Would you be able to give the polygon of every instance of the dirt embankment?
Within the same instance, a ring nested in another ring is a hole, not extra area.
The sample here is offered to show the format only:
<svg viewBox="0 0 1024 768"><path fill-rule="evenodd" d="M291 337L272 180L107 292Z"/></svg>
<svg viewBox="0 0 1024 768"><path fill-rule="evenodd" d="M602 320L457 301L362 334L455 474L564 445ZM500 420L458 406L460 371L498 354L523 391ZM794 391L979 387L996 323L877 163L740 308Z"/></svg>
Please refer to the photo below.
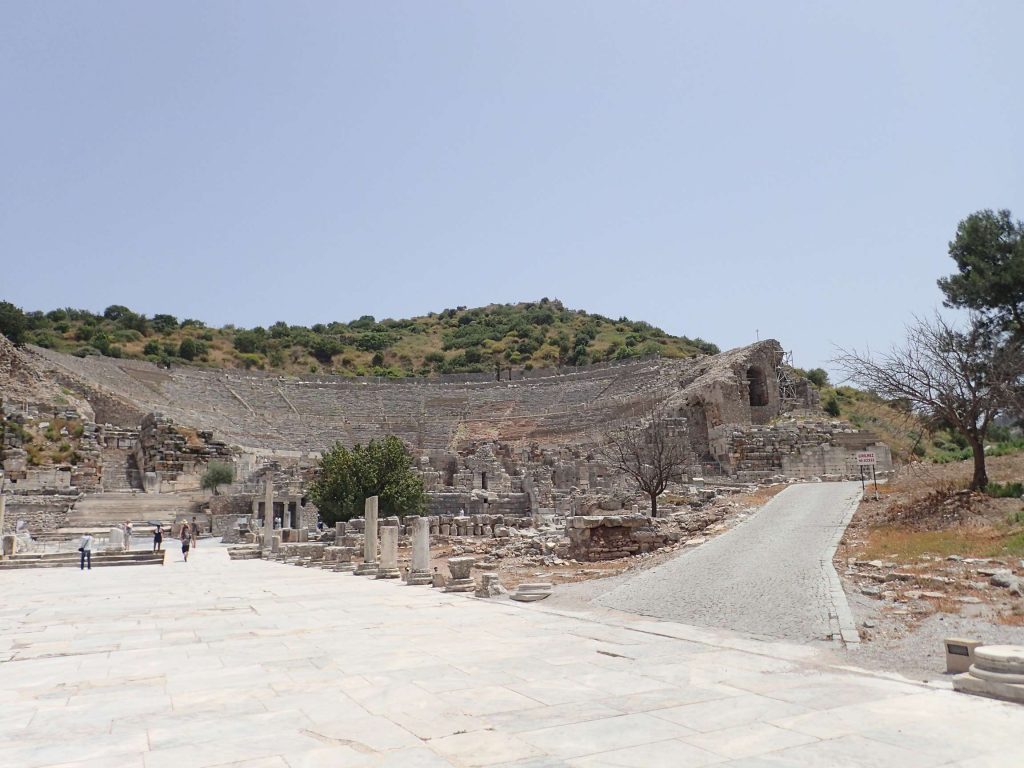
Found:
<svg viewBox="0 0 1024 768"><path fill-rule="evenodd" d="M870 490L851 523L836 554L835 565L844 582L864 643L854 654L865 665L891 669L926 680L941 676L944 671L943 638L965 634L988 643L1024 643L1024 499L998 498L967 490L972 470L970 461L944 465L914 464L904 468L893 482L881 487L877 501ZM1024 474L1024 454L989 459L990 481L1001 484L1020 482Z"/></svg>

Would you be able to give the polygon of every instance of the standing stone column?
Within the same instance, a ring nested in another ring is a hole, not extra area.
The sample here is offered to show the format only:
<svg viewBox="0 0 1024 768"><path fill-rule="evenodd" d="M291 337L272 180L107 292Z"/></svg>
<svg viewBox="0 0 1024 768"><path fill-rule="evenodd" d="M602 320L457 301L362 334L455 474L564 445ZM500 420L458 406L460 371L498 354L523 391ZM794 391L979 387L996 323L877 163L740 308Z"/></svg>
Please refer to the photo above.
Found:
<svg viewBox="0 0 1024 768"><path fill-rule="evenodd" d="M268 472L266 478L265 485L264 524L263 549L269 551L272 545L273 527L273 496L274 492L272 475Z"/></svg>
<svg viewBox="0 0 1024 768"><path fill-rule="evenodd" d="M401 574L397 557L399 530L398 526L383 526L380 531L381 545L380 562L376 578L381 579L399 578Z"/></svg>
<svg viewBox="0 0 1024 768"><path fill-rule="evenodd" d="M412 520L412 557L411 568L407 585L428 585L432 583L432 576L430 572L430 532L431 524L429 518L417 517Z"/></svg>
<svg viewBox="0 0 1024 768"><path fill-rule="evenodd" d="M0 536L2 536L5 519L5 513L6 497L0 488Z"/></svg>
<svg viewBox="0 0 1024 768"><path fill-rule="evenodd" d="M375 576L378 570L377 559L378 513L378 496L366 498L364 506L364 561L353 571L357 575Z"/></svg>

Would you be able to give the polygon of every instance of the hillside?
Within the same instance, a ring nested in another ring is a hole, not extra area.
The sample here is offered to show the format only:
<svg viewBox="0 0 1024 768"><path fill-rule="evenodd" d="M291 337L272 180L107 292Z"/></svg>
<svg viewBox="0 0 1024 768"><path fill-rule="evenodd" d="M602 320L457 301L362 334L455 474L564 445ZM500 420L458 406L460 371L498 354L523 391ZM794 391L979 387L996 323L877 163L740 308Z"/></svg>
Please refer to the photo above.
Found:
<svg viewBox="0 0 1024 768"><path fill-rule="evenodd" d="M333 322L306 327L277 322L266 328L209 327L201 321L160 314L149 317L117 304L99 314L72 308L24 313L23 342L80 356L98 355L221 368L241 368L296 373L334 373L339 375L405 377L444 373L491 372L497 369L587 365L591 363L657 355L676 358L719 352L716 346L703 340L672 336L648 323L621 318L617 320L564 307L559 301L542 299L538 302L449 309L422 317L397 320L364 316L349 322Z"/></svg>

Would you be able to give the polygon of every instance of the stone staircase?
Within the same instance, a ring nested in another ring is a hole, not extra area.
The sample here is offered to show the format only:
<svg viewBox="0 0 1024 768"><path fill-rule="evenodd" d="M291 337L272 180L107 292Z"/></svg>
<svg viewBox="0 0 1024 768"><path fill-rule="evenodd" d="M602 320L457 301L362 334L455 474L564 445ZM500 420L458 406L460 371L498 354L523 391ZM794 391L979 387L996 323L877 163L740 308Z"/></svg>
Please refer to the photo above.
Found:
<svg viewBox="0 0 1024 768"><path fill-rule="evenodd" d="M0 560L0 570L7 570L33 568L80 567L80 554L75 551L56 553L21 553ZM92 567L132 566L143 565L162 565L164 561L164 551L135 550L127 552L111 552L93 551L91 558Z"/></svg>
<svg viewBox="0 0 1024 768"><path fill-rule="evenodd" d="M152 494L121 492L88 494L73 505L65 525L56 532L59 538L68 538L88 532L95 534L103 533L127 520L132 522L134 536L148 536L153 530L153 523L160 523L168 532L175 522L192 516L196 505L191 497L171 494Z"/></svg>
<svg viewBox="0 0 1024 768"><path fill-rule="evenodd" d="M137 490L141 490L142 486L140 474L136 467L134 456L131 451L118 449L104 449L103 454L103 471L102 484L104 492L117 492Z"/></svg>

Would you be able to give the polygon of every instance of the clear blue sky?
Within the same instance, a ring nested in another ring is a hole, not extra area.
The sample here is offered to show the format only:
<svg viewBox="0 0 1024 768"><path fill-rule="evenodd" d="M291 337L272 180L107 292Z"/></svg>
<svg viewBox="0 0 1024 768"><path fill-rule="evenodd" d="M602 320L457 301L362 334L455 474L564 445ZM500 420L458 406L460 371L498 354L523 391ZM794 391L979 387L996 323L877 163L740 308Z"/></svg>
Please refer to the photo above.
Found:
<svg viewBox="0 0 1024 768"><path fill-rule="evenodd" d="M639 319L728 347L773 335L806 367L823 364L834 344L884 346L900 335L907 319L941 304L934 279L953 270L946 247L959 220L976 209L1007 207L1024 218L1024 2L975 2L440 2L59 2L4 0L0 10L0 297L30 310L72 306L101 310L109 304L245 326L420 315L449 307L558 297L574 308Z"/></svg>

